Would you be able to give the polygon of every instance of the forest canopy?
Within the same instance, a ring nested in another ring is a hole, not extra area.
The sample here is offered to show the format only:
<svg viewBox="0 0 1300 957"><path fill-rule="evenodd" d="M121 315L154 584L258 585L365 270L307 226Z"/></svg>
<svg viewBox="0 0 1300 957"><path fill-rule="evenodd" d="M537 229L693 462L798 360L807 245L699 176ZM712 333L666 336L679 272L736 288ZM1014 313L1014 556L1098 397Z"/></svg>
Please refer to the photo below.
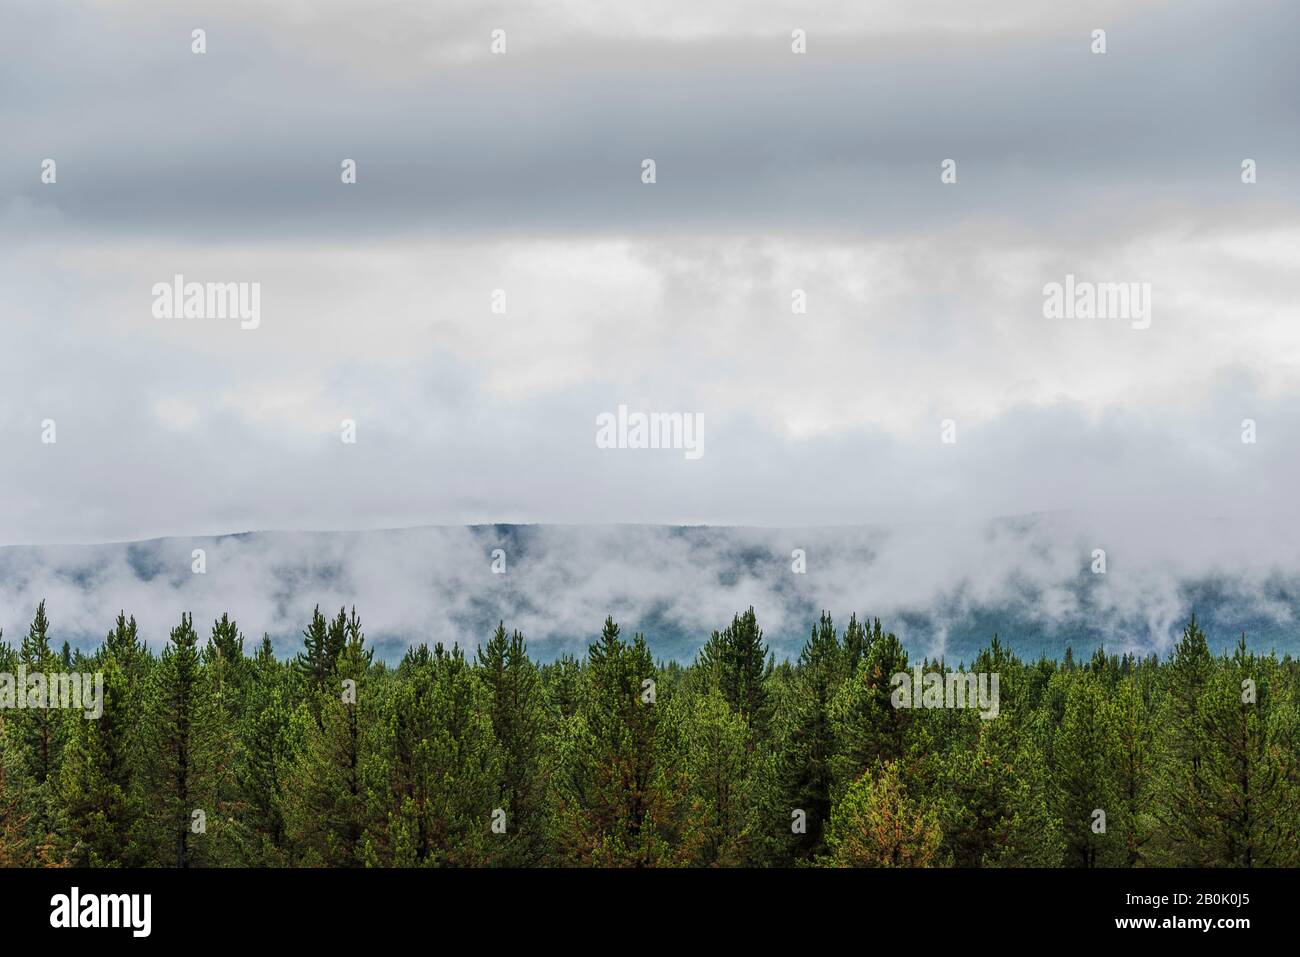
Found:
<svg viewBox="0 0 1300 957"><path fill-rule="evenodd" d="M1251 653L1243 636L1232 653L1215 657L1194 617L1167 657L1105 654L1021 661L997 636L967 665L915 659L880 621L851 616L842 628L823 612L795 661L774 660L752 607L709 636L691 664L655 661L646 640L607 618L585 654L541 664L530 658L524 636L501 623L472 648L415 645L396 666L375 660L356 610L313 614L296 657L280 659L266 636L250 647L236 622L224 614L201 633L185 614L156 654L124 612L93 654L56 646L43 602L17 647L0 640L0 674L50 676L50 687L99 682L101 713L6 700L0 710L0 866L321 866L746 866L989 867L1296 866L1300 861L1300 666L1290 658ZM896 697L903 680L917 691L939 688L938 706ZM944 693L968 682L979 703L953 707Z"/></svg>

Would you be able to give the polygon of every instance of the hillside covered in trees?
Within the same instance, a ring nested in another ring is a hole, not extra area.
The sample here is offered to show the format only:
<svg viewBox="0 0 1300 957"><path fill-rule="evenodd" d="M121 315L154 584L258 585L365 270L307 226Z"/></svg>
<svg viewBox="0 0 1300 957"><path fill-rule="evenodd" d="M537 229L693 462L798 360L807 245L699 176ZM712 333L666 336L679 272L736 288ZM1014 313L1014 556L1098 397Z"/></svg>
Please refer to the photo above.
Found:
<svg viewBox="0 0 1300 957"><path fill-rule="evenodd" d="M523 636L500 626L473 650L416 645L395 668L374 659L355 611L312 616L298 657L279 661L266 637L252 648L226 615L202 634L185 615L157 655L141 640L135 621L122 614L94 655L57 648L43 603L18 647L0 642L0 674L103 673L103 716L87 720L80 711L11 706L0 710L0 865L7 866L1154 866L1296 866L1300 856L1300 664L1250 653L1243 638L1232 656L1213 656L1194 618L1167 660L1095 653L1088 659L1021 661L994 637L968 669L1000 678L997 716L969 708L896 708L892 677L920 665L924 673L953 671L945 662L915 662L878 620L816 621L797 661L774 661L751 608L709 638L691 665L655 662L643 636L625 637L608 618L584 657L539 664L529 658Z"/></svg>

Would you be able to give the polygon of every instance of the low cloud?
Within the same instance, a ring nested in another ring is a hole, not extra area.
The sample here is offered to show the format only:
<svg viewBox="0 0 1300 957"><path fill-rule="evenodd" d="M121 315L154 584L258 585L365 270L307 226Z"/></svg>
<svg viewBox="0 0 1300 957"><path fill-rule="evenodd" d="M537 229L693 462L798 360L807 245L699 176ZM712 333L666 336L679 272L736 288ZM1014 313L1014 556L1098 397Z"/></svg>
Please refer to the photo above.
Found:
<svg viewBox="0 0 1300 957"><path fill-rule="evenodd" d="M147 641L158 649L183 611L205 624L228 610L252 639L269 632L283 654L296 650L312 608L358 607L372 641L392 660L411 642L455 642L472 649L501 621L524 632L541 658L586 648L608 613L630 631L645 631L657 656L690 659L711 630L726 625L732 614L753 604L778 657L795 657L817 612L828 609L843 624L850 612L879 617L917 654L968 659L996 631L1022 655L1060 654L1069 642L1082 654L1103 643L1112 652L1162 653L1196 607L1218 646L1235 640L1237 626L1251 630L1253 646L1296 651L1296 545L1271 539L1267 528L1220 521L1195 528L1100 521L1063 513L967 525L912 524L884 527L786 529L629 526L516 526L440 527L349 533L264 533L208 539L169 539L125 545L0 548L0 598L6 635L20 635L37 600L46 599L58 638L96 645L120 607L138 618ZM203 549L206 573L193 573L194 549ZM807 572L794 572L794 550L804 552ZM495 548L505 555L504 573L492 572ZM1105 573L1097 573L1095 549L1106 550Z"/></svg>

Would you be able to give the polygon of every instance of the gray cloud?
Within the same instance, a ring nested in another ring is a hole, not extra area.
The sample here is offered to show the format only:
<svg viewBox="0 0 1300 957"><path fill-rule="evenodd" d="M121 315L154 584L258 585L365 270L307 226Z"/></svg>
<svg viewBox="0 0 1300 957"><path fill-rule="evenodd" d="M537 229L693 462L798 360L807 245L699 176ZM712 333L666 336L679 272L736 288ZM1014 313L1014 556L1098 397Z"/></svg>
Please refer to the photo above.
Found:
<svg viewBox="0 0 1300 957"><path fill-rule="evenodd" d="M385 235L413 231L486 233L649 230L669 228L916 230L970 217L1067 224L1096 202L1150 216L1191 201L1218 219L1273 213L1294 220L1298 120L1291 46L1300 15L1291 3L1254 3L1248 16L1236 5L1204 2L1156 7L1140 18L1115 15L1106 57L1089 53L1087 17L1038 31L946 34L936 30L908 39L832 30L806 58L790 56L787 37L713 36L687 44L633 33L520 50L506 56L422 65L416 75L382 79L328 60L352 33L318 35L309 24L264 23L252 15L212 25L211 51L200 58L187 49L194 14L168 13L162 20L76 19L29 8L29 29L11 31L1 51L16 96L2 109L11 159L0 173L0 196L54 209L59 230L80 228L192 239ZM1245 155L1262 163L1260 190L1243 198L1235 171ZM46 155L61 161L63 173L58 190L41 189L35 170ZM960 163L957 189L938 189L938 163L949 156ZM360 163L357 188L339 189L339 162L348 156ZM653 190L639 184L639 161L649 155L659 163L659 182Z"/></svg>
<svg viewBox="0 0 1300 957"><path fill-rule="evenodd" d="M663 634L676 651L751 602L788 649L817 607L894 615L919 649L964 649L1001 610L1036 633L1158 648L1210 581L1236 602L1243 622L1286 631L1298 555L1294 479L1300 473L1298 116L1292 45L1300 12L1286 2L1101 4L1084 11L1017 2L987 16L970 3L828 4L586 15L583 5L490 4L468 13L403 2L359 20L348 5L325 0L297 13L246 2L179 10L146 3L88 4L74 17L34 3L12 10L0 47L0 433L0 535L8 577L0 595L11 636L42 595L73 635L98 635L119 606L138 611L156 639L181 610L237 612L250 632L291 636L313 603L357 603L390 640L463 635L502 615L553 646L575 641L609 611ZM361 535L362 530L490 522L868 526L869 532L547 530L529 533L530 558L508 585L472 570L490 532L443 529ZM261 282L265 316L258 330L150 316L151 286L181 272L191 279ZM706 454L599 451L593 441L595 416L620 405L704 414ZM1154 324L1044 319L1042 287L1068 275L1153 284ZM795 585L775 563L751 568L743 554L784 554L805 533L829 559ZM188 576L188 538L273 528L285 535L214 541L214 571L200 582ZM1106 546L1117 568L1103 587L1079 585L1080 557ZM511 31L507 57L486 56L487 31L501 22ZM792 57L787 38L792 24L808 27L810 54ZM90 544L165 536L177 542L129 549ZM209 29L209 54L189 54L189 29ZM1110 53L1090 55L1088 33L1106 26ZM359 161L356 187L337 181L342 157ZM958 184L939 184L938 162L958 160ZM58 184L38 182L42 158L58 159ZM645 156L660 164L655 187L638 182ZM510 293L506 317L487 309L494 288ZM355 447L338 441L342 418L359 422ZM1239 182L1244 157L1259 161L1259 183ZM792 289L808 292L808 314L790 313ZM958 422L958 444L938 442L945 418ZM39 442L43 420L57 421L58 443ZM1258 443L1240 442L1245 418L1257 422ZM150 578L133 555L171 569Z"/></svg>
<svg viewBox="0 0 1300 957"><path fill-rule="evenodd" d="M585 648L608 613L630 630L645 630L660 656L690 659L711 628L725 625L733 612L754 605L778 657L795 656L817 611L828 608L843 622L850 611L879 616L918 654L969 659L996 631L1022 655L1060 654L1069 642L1082 654L1103 643L1112 651L1162 652L1194 609L1220 647L1235 640L1235 628L1248 629L1254 646L1295 651L1296 542L1276 542L1247 557L1230 542L1246 530L1263 544L1271 539L1263 523L1207 522L1195 530L1057 513L1009 521L830 528L668 528L649 526L490 526L340 533L267 533L209 539L168 539L125 545L0 548L5 633L20 634L35 603L45 597L59 636L96 644L120 607L137 616L147 640L158 646L184 610L203 624L230 610L250 637L272 633L282 653L295 650L312 606L358 605L372 640L391 659L411 640L477 646L499 619L523 630L542 658ZM1106 574L1092 574L1093 548L1107 550ZM191 573L193 548L205 549L207 574ZM492 549L506 552L505 574L491 572ZM793 549L806 552L807 573L792 572Z"/></svg>

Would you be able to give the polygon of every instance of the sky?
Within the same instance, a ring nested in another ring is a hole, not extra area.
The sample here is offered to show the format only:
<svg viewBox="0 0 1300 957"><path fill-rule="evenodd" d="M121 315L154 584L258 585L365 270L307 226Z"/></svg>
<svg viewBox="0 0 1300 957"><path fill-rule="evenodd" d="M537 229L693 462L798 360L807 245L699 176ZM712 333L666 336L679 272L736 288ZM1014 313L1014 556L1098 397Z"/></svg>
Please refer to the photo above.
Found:
<svg viewBox="0 0 1300 957"><path fill-rule="evenodd" d="M897 577L933 594L987 574L988 523L1023 515L1069 515L1061 555L1093 542L1120 551L1135 604L1151 581L1221 570L1294 576L1300 556L1295 488L1300 469L1300 74L1294 55L1300 9L1288 2L880 2L599 4L579 1L454 4L424 0L188 3L0 1L0 546L57 546L272 530L346 531L487 523L942 527L947 537L895 555ZM596 419L619 408L700 415L706 451L598 448ZM259 323L155 316L154 284L187 281L260 284ZM1149 328L1123 318L1047 318L1043 288L1073 275L1080 282L1149 284ZM0 586L10 634L53 579L38 562ZM996 564L1003 582L1045 565L1028 545ZM806 31L806 54L791 52L794 29ZM345 159L356 161L356 183L340 181ZM493 30L505 31L505 54L491 52Z"/></svg>

